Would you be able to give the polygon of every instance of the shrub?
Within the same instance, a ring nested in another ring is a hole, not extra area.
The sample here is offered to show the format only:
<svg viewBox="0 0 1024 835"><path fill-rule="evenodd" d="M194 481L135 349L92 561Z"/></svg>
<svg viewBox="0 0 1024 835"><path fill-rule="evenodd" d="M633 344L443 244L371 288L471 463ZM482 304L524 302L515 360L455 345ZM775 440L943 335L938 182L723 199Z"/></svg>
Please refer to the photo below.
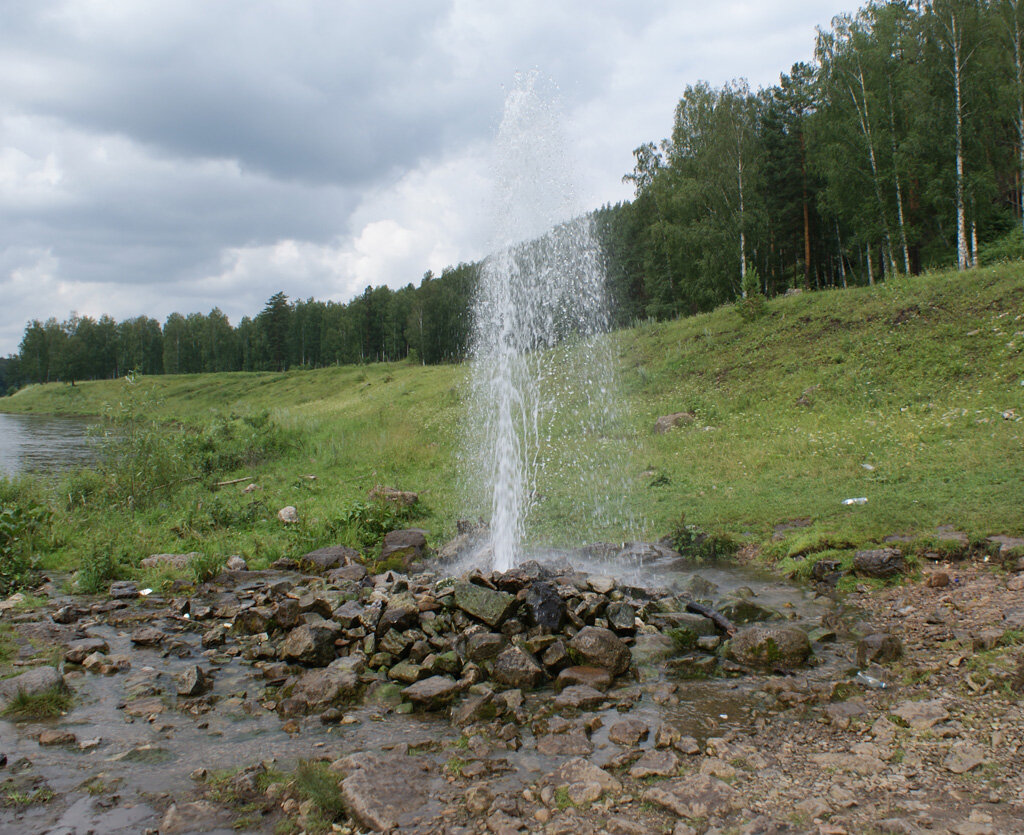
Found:
<svg viewBox="0 0 1024 835"><path fill-rule="evenodd" d="M32 503L0 507L0 594L6 596L15 590L31 583L37 563L34 552L37 536L50 520L50 512L46 507Z"/></svg>

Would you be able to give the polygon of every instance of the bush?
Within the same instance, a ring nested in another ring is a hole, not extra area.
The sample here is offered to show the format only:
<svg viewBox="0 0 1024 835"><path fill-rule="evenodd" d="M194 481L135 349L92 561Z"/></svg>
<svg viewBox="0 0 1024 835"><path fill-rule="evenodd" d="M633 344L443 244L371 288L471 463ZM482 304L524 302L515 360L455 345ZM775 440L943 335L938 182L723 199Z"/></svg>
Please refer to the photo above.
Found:
<svg viewBox="0 0 1024 835"><path fill-rule="evenodd" d="M763 315L767 309L767 303L762 291L758 271L752 266L747 268L742 281L742 287L743 297L737 302L740 315L746 321L750 321Z"/></svg>
<svg viewBox="0 0 1024 835"><path fill-rule="evenodd" d="M76 575L76 585L79 592L87 594L93 594L105 591L111 582L119 577L122 571L122 561L112 548L104 544L94 544L83 557L81 565Z"/></svg>
<svg viewBox="0 0 1024 835"><path fill-rule="evenodd" d="M1017 224L1012 230L1000 238L979 247L979 262L983 265L987 265L1024 259L1024 230Z"/></svg>
<svg viewBox="0 0 1024 835"><path fill-rule="evenodd" d="M34 551L37 535L49 523L50 513L47 508L34 504L0 506L0 595L5 596L18 589L31 584L37 563Z"/></svg>

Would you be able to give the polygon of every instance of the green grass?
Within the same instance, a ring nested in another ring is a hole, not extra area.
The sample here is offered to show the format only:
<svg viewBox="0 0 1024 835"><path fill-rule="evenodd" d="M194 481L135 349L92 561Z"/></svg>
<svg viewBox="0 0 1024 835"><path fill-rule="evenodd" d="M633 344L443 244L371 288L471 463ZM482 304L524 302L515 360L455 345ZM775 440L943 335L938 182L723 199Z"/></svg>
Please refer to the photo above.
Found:
<svg viewBox="0 0 1024 835"><path fill-rule="evenodd" d="M605 537L657 537L692 526L740 544L758 544L772 561L811 562L821 554L849 559L853 549L898 532L933 542L935 527L952 523L978 541L994 533L1023 534L1024 457L1007 452L1024 448L1024 421L1002 419L1008 409L1024 417L1024 264L1011 264L958 274L942 273L892 281L875 287L803 294L769 301L765 314L746 322L735 306L674 322L648 323L614 334L625 440L635 451L626 469L639 527L608 529ZM345 541L372 550L352 516L375 483L419 491L422 505L405 523L425 527L437 543L454 533L455 521L478 510L462 484L458 457L468 394L466 367L398 363L279 373L239 373L145 378L136 385L150 415L193 426L230 414L251 415L267 409L289 441L275 457L177 486L167 495L132 510L89 500L89 484L70 498L36 485L0 483L0 504L30 492L53 509L52 538L43 567L77 566L86 554L97 587L150 553L196 551L213 555L241 554L255 567L332 542ZM0 402L4 411L99 415L126 396L121 381L32 386ZM543 483L534 521L539 538L554 542L581 538L568 480L556 476ZM693 411L695 422L658 436L651 429L659 414ZM812 522L773 543L773 525L804 516ZM213 482L251 475L261 491L242 495L244 484L214 488ZM298 508L300 524L284 527L275 512L287 504ZM843 499L866 496L864 505L843 506ZM615 439L594 442L596 456Z"/></svg>
<svg viewBox="0 0 1024 835"><path fill-rule="evenodd" d="M56 717L66 712L73 702L72 694L57 687L35 694L28 694L20 691L10 701L1 713L5 718L19 720L38 720Z"/></svg>

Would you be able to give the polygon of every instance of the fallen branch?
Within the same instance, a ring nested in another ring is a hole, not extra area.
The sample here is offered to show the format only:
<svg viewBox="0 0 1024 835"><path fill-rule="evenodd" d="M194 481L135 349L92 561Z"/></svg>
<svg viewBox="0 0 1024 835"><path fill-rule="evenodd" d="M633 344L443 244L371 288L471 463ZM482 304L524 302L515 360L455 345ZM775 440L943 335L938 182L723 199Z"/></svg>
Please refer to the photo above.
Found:
<svg viewBox="0 0 1024 835"><path fill-rule="evenodd" d="M720 613L708 607L693 601L686 602L686 610L692 613L699 614L711 620L722 629L730 636L734 635L736 631L736 627L730 620Z"/></svg>
<svg viewBox="0 0 1024 835"><path fill-rule="evenodd" d="M236 484L247 481L252 481L253 477L246 476L243 477L215 483L213 486L216 487L228 486Z"/></svg>

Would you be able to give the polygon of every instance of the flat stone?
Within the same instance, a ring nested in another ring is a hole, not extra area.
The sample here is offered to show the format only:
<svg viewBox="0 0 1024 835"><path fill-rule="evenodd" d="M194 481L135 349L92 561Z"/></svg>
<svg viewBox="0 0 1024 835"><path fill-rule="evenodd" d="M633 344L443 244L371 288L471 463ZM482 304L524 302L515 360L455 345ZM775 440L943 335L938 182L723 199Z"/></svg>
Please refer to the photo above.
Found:
<svg viewBox="0 0 1024 835"><path fill-rule="evenodd" d="M163 835L185 835L189 833L204 832L220 828L219 824L225 823L223 812L215 805L207 801L196 801L187 803L175 803L168 808L160 823L159 832Z"/></svg>
<svg viewBox="0 0 1024 835"><path fill-rule="evenodd" d="M810 760L824 770L830 770L847 773L853 773L865 776L877 774L885 770L887 766L882 760L875 756L849 753L819 753L810 755Z"/></svg>
<svg viewBox="0 0 1024 835"><path fill-rule="evenodd" d="M579 710L588 710L598 708L606 701L607 697L604 693L586 685L571 685L564 688L553 701L553 706L559 709L572 708Z"/></svg>
<svg viewBox="0 0 1024 835"><path fill-rule="evenodd" d="M663 807L683 818L706 818L735 809L742 805L743 799L735 789L719 779L705 775L698 774L677 778L655 785L644 792L642 796L643 800Z"/></svg>
<svg viewBox="0 0 1024 835"><path fill-rule="evenodd" d="M73 733L58 729L46 729L39 734L38 741L39 745L44 746L73 745L77 745L78 739Z"/></svg>
<svg viewBox="0 0 1024 835"><path fill-rule="evenodd" d="M679 759L671 750L662 750L647 750L641 757L630 769L629 773L631 777L638 779L649 777L670 777L678 775Z"/></svg>
<svg viewBox="0 0 1024 835"><path fill-rule="evenodd" d="M538 753L547 756L577 757L588 756L594 752L594 746L582 730L574 730L567 733L547 734L537 739L536 746Z"/></svg>
<svg viewBox="0 0 1024 835"><path fill-rule="evenodd" d="M166 707L162 700L158 697L149 697L134 700L127 703L124 708L125 713L137 717L146 717L164 712Z"/></svg>
<svg viewBox="0 0 1024 835"><path fill-rule="evenodd" d="M926 730L949 718L949 714L940 700L932 700L928 701L906 701L893 710L892 714L904 721L909 727L915 730Z"/></svg>
<svg viewBox="0 0 1024 835"><path fill-rule="evenodd" d="M163 642L165 635L160 629L153 627L144 627L134 631L129 638L134 645L146 647L157 646Z"/></svg>
<svg viewBox="0 0 1024 835"><path fill-rule="evenodd" d="M584 782L591 783L597 783L603 791L617 792L621 790L622 786L621 782L608 772L584 759L577 757L564 762L559 768L545 776L544 782L554 785L560 785Z"/></svg>
<svg viewBox="0 0 1024 835"><path fill-rule="evenodd" d="M616 584L614 578L602 575L588 577L587 584L591 590L600 595L607 595L614 589Z"/></svg>
<svg viewBox="0 0 1024 835"><path fill-rule="evenodd" d="M340 783L346 810L359 825L373 831L382 832L410 825L413 818L421 815L430 798L430 791L424 770L415 758L405 756L381 757L367 753L346 759L358 761L358 767Z"/></svg>
<svg viewBox="0 0 1024 835"><path fill-rule="evenodd" d="M139 597L139 590L137 584L131 581L116 581L110 587L108 593L110 597L116 600L133 599Z"/></svg>
<svg viewBox="0 0 1024 835"><path fill-rule="evenodd" d="M364 566L359 564L353 564L331 570L327 573L326 578L329 583L340 584L350 582L358 582L362 580L366 577L368 572Z"/></svg>
<svg viewBox="0 0 1024 835"><path fill-rule="evenodd" d="M576 685L585 685L599 691L605 692L611 687L613 680L609 671L601 667L579 665L565 668L557 676L554 686L556 691L560 691L569 686Z"/></svg>
<svg viewBox="0 0 1024 835"><path fill-rule="evenodd" d="M641 739L646 739L650 730L647 724L641 720L629 718L615 723L609 728L609 740L614 743L626 747L635 747Z"/></svg>
<svg viewBox="0 0 1024 835"><path fill-rule="evenodd" d="M943 766L949 771L955 774L963 774L983 764L986 758L984 749L979 746L971 744L965 741L958 741L952 746L943 761Z"/></svg>
<svg viewBox="0 0 1024 835"><path fill-rule="evenodd" d="M857 551L854 556L853 567L856 572L869 577L880 578L889 578L903 573L906 565L900 549L890 548Z"/></svg>
<svg viewBox="0 0 1024 835"><path fill-rule="evenodd" d="M456 606L470 616L485 623L492 628L499 626L511 613L517 605L516 598L509 593L490 589L467 582L457 582L454 587L454 601Z"/></svg>
<svg viewBox="0 0 1024 835"><path fill-rule="evenodd" d="M403 697L414 703L428 710L435 710L440 709L451 703L461 690L459 683L449 676L442 676L438 675L426 678L402 690Z"/></svg>

